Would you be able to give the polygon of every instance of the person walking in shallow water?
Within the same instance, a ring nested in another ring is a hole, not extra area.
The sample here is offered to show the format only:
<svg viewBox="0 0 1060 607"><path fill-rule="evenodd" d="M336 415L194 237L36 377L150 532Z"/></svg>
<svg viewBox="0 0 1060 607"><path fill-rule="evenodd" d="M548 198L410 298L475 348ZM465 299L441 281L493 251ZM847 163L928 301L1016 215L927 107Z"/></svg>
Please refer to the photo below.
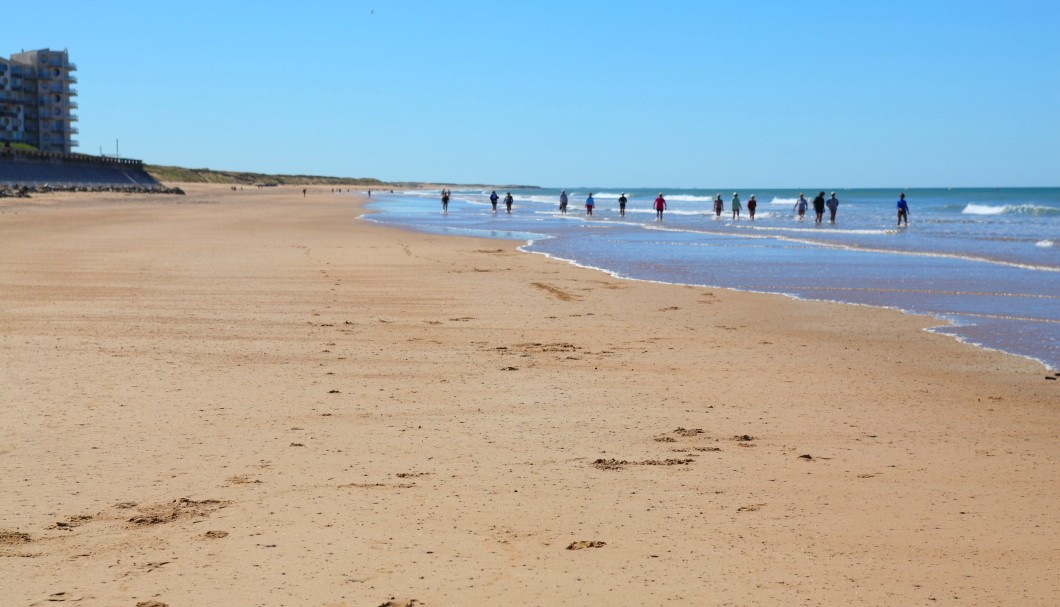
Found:
<svg viewBox="0 0 1060 607"><path fill-rule="evenodd" d="M798 221L804 221L808 204L802 192L799 197L795 205L794 210L796 210L798 215Z"/></svg>
<svg viewBox="0 0 1060 607"><path fill-rule="evenodd" d="M720 219L721 214L723 211L724 204L720 193L715 196L714 202L714 210L716 219Z"/></svg>
<svg viewBox="0 0 1060 607"><path fill-rule="evenodd" d="M815 198L813 202L815 213L815 223L820 225L823 221L823 216L825 208L825 194L822 190Z"/></svg>
<svg viewBox="0 0 1060 607"><path fill-rule="evenodd" d="M585 203L586 209L586 213L588 216L592 216L595 203L592 193L590 192L587 198Z"/></svg>
<svg viewBox="0 0 1060 607"><path fill-rule="evenodd" d="M619 203L620 217L624 217L625 213L626 207L628 200L625 193L622 193L618 200Z"/></svg>
<svg viewBox="0 0 1060 607"><path fill-rule="evenodd" d="M747 207L749 214L751 220L754 221L756 212L757 202L756 198L754 194L752 194L749 199L747 203Z"/></svg>
<svg viewBox="0 0 1060 607"><path fill-rule="evenodd" d="M561 213L565 215L567 213L568 201L568 196L565 190L561 190L560 199L559 209Z"/></svg>
<svg viewBox="0 0 1060 607"><path fill-rule="evenodd" d="M830 217L830 223L835 225L835 220L839 202L836 196L835 192L832 192L830 198L826 201L826 205L829 211Z"/></svg>
<svg viewBox="0 0 1060 607"><path fill-rule="evenodd" d="M731 207L733 221L739 219L742 208L738 193L734 191L731 203Z"/></svg>
<svg viewBox="0 0 1060 607"><path fill-rule="evenodd" d="M658 197L654 200L654 206L656 213L656 221L663 221L663 214L666 207L666 202L662 193L659 193Z"/></svg>
<svg viewBox="0 0 1060 607"><path fill-rule="evenodd" d="M896 204L897 208L897 224L900 228L904 220L906 226L908 226L908 219L909 211L908 204L905 198L905 194L901 192L899 199Z"/></svg>
<svg viewBox="0 0 1060 607"><path fill-rule="evenodd" d="M504 202L506 206L506 211L509 215L512 212L513 198L509 191L504 198Z"/></svg>
<svg viewBox="0 0 1060 607"><path fill-rule="evenodd" d="M443 189L441 193L441 197L442 211L443 214L447 214L447 211L450 197L448 189Z"/></svg>
<svg viewBox="0 0 1060 607"><path fill-rule="evenodd" d="M499 198L495 190L491 192L490 199L492 207L492 212L495 214L497 211L497 205Z"/></svg>

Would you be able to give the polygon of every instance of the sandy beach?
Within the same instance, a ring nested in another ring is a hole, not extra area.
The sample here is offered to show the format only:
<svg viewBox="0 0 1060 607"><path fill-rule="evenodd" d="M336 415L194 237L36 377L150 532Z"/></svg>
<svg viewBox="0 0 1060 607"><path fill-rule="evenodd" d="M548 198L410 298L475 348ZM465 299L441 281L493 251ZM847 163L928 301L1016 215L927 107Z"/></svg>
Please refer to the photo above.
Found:
<svg viewBox="0 0 1060 607"><path fill-rule="evenodd" d="M24 606L71 602L86 606L175 606L602 605L1055 605L1060 599L1060 381L1037 362L973 347L923 330L938 321L885 310L721 290L632 282L515 250L518 243L406 233L358 219L363 200L317 188L246 189L182 184L189 195L56 194L0 201L0 605Z"/></svg>

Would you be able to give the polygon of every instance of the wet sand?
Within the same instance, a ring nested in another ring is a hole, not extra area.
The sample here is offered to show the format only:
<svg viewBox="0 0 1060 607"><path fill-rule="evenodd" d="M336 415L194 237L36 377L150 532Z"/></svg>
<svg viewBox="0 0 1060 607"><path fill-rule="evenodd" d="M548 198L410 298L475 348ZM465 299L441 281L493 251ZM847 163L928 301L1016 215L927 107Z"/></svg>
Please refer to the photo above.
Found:
<svg viewBox="0 0 1060 607"><path fill-rule="evenodd" d="M728 291L630 282L515 250L516 243L405 233L356 219L360 201L319 187L232 191L223 186L187 186L188 197L60 194L0 201L0 576L5 605L134 605L154 601L171 605L634 605L670 602L698 605L1054 605L1060 595L1057 499L1060 495L1060 384L1036 362L978 349L922 330L935 322L890 311Z"/></svg>

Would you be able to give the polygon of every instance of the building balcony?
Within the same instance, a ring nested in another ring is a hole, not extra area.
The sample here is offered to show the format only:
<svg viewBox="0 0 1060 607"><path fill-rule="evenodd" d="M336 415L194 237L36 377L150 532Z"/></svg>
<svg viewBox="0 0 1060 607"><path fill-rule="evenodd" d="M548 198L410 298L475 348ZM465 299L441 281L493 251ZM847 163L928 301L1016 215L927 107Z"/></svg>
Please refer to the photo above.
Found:
<svg viewBox="0 0 1060 607"><path fill-rule="evenodd" d="M71 113L69 118L71 122L72 121L78 121L79 119L77 115Z"/></svg>
<svg viewBox="0 0 1060 607"><path fill-rule="evenodd" d="M75 126L73 126L68 129L69 134L79 134L79 129Z"/></svg>
<svg viewBox="0 0 1060 607"><path fill-rule="evenodd" d="M70 96L74 96L78 95L78 94L77 90L71 87L68 92L68 93Z"/></svg>
<svg viewBox="0 0 1060 607"><path fill-rule="evenodd" d="M68 106L71 110L80 108L77 102L71 100L68 104Z"/></svg>
<svg viewBox="0 0 1060 607"><path fill-rule="evenodd" d="M67 76L67 80L70 84L74 84L78 83L78 81L77 77L71 74Z"/></svg>
<svg viewBox="0 0 1060 607"><path fill-rule="evenodd" d="M69 70L73 71L77 70L77 66L76 63L71 63L73 62L69 63L68 62L67 66Z"/></svg>

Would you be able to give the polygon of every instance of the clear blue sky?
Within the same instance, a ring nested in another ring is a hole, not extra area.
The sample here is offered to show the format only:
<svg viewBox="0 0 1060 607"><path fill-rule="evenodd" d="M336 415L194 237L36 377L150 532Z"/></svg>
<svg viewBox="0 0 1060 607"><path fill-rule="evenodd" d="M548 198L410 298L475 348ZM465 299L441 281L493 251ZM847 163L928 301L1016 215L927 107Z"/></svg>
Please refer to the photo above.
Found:
<svg viewBox="0 0 1060 607"><path fill-rule="evenodd" d="M1060 186L1060 1L870 1L552 1L518 2L393 0L214 2L49 2L45 27L7 27L0 54L47 47L67 50L78 67L80 152L113 152L117 138L123 155L161 164L268 172L303 173L399 180L537 184L548 186L784 187L813 183L821 187L892 186Z"/></svg>

